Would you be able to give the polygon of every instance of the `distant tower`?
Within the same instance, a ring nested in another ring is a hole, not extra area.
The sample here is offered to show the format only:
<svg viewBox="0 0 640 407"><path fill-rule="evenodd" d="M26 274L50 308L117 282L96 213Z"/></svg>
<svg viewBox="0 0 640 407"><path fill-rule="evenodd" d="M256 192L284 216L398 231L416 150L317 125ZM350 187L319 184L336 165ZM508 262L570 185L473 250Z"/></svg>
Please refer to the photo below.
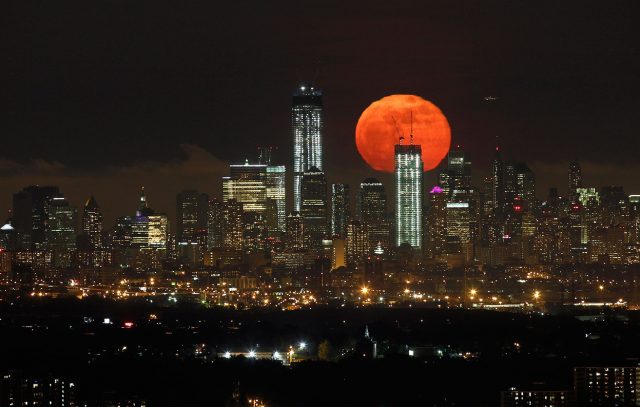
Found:
<svg viewBox="0 0 640 407"><path fill-rule="evenodd" d="M322 137L323 115L322 96L322 92L312 87L302 85L293 93L292 114L292 129L294 145L294 211L301 211L302 207L302 179L304 172L315 166L318 170L323 170Z"/></svg>
<svg viewBox="0 0 640 407"><path fill-rule="evenodd" d="M580 164L576 161L569 163L568 180L568 189L570 198L575 201L577 198L577 189L582 187L582 173Z"/></svg>
<svg viewBox="0 0 640 407"><path fill-rule="evenodd" d="M495 154L494 158L491 163L492 172L491 176L492 180L492 195L491 199L493 203L493 209L502 209L504 205L505 201L504 191L505 187L504 182L504 168L502 159L499 151L499 147L496 147Z"/></svg>
<svg viewBox="0 0 640 407"><path fill-rule="evenodd" d="M83 211L82 224L82 232L84 236L86 236L89 249L94 250L102 248L102 239L103 217L99 207L94 197L92 195L85 203Z"/></svg>
<svg viewBox="0 0 640 407"><path fill-rule="evenodd" d="M194 190L184 190L176 196L176 212L177 240L178 244L194 243L198 241L198 237L206 233L207 227L207 213L209 204L207 195Z"/></svg>
<svg viewBox="0 0 640 407"><path fill-rule="evenodd" d="M367 225L370 235L370 242L372 246L380 246L386 248L389 246L390 235L389 224L387 217L387 198L384 186L377 178L368 178L361 182L360 187L358 204L359 210L359 218L363 223Z"/></svg>
<svg viewBox="0 0 640 407"><path fill-rule="evenodd" d="M421 157L421 146L412 144L407 145L397 144L395 147L395 168L396 190L396 246L407 244L414 248L421 248L423 235L422 214L423 190L422 192L423 174L423 163Z"/></svg>
<svg viewBox="0 0 640 407"><path fill-rule="evenodd" d="M331 235L343 238L346 236L346 226L350 218L350 190L348 184L332 184L332 202L331 225Z"/></svg>
<svg viewBox="0 0 640 407"><path fill-rule="evenodd" d="M207 221L207 245L208 249L224 247L224 236L223 232L224 212L224 205L219 199L211 199L209 202Z"/></svg>
<svg viewBox="0 0 640 407"><path fill-rule="evenodd" d="M65 267L71 265L71 253L76 247L76 209L70 205L66 198L59 196L50 199L46 206L46 237L47 247L54 253L54 265Z"/></svg>
<svg viewBox="0 0 640 407"><path fill-rule="evenodd" d="M299 212L292 212L287 216L286 229L286 245L287 249L300 249L304 248L304 230L303 221L302 217Z"/></svg>
<svg viewBox="0 0 640 407"><path fill-rule="evenodd" d="M322 240L328 235L328 227L327 186L325 174L316 167L313 167L304 173L302 180L301 199L301 214L303 218L304 228L305 235L310 248L317 249L321 248Z"/></svg>

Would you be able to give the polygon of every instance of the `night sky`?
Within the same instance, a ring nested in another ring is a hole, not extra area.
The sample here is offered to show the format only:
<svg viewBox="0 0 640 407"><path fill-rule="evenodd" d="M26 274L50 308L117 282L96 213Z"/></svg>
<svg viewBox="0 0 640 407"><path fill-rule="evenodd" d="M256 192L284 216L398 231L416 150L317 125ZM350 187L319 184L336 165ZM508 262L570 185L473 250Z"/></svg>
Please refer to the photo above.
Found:
<svg viewBox="0 0 640 407"><path fill-rule="evenodd" d="M415 93L437 104L449 119L453 141L471 154L477 178L485 174L498 136L504 158L527 162L536 173L540 198L550 185L565 190L568 160L580 159L587 185L622 184L628 193L640 193L640 27L640 1L441 1L212 1L118 0L48 1L8 0L0 11L0 136L0 212L11 207L11 194L28 184L57 184L76 206L92 192L105 212L108 227L115 216L134 212L139 185L146 185L151 206L174 217L176 192L190 186L219 197L221 181L229 163L255 157L257 145L277 145L276 161L292 166L290 123L291 91L302 82L312 82L325 92L325 169L331 182L348 182L354 185L369 175L380 176L392 195L392 178L368 169L355 149L354 130L359 114L374 100L393 93ZM490 95L498 98L493 103L483 100Z"/></svg>

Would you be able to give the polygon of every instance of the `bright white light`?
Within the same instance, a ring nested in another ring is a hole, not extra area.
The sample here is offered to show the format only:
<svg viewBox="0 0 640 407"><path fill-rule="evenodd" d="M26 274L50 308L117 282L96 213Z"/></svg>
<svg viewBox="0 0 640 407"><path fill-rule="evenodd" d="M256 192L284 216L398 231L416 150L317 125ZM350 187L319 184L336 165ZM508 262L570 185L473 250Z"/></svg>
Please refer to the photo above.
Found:
<svg viewBox="0 0 640 407"><path fill-rule="evenodd" d="M279 352L277 351L276 350L273 354L273 359L280 360L281 358L281 356Z"/></svg>
<svg viewBox="0 0 640 407"><path fill-rule="evenodd" d="M256 352L254 350L250 350L248 356L248 357L253 358L257 357L256 356Z"/></svg>
<svg viewBox="0 0 640 407"><path fill-rule="evenodd" d="M304 350L306 347L306 343L304 342L300 342L299 347L300 350Z"/></svg>
<svg viewBox="0 0 640 407"><path fill-rule="evenodd" d="M230 359L231 357L231 353L228 351L224 353L223 356L225 358Z"/></svg>

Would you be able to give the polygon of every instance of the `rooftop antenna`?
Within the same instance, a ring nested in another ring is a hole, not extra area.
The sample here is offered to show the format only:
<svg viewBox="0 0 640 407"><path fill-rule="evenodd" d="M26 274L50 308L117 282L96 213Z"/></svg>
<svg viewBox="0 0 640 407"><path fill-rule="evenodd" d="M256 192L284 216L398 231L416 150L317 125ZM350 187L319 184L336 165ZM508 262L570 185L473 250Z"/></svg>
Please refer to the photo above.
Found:
<svg viewBox="0 0 640 407"><path fill-rule="evenodd" d="M410 144L413 145L413 126L412 115L412 111L410 111Z"/></svg>
<svg viewBox="0 0 640 407"><path fill-rule="evenodd" d="M403 140L404 142L404 137L400 131L396 120L394 116L392 114L391 116L394 123L395 128L399 138L399 144L402 145Z"/></svg>

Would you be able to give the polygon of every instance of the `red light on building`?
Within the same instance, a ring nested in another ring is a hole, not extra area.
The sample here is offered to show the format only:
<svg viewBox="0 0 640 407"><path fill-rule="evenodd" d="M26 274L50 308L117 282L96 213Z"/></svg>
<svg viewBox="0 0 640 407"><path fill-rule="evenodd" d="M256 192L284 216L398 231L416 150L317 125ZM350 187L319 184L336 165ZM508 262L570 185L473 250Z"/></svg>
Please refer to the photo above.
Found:
<svg viewBox="0 0 640 407"><path fill-rule="evenodd" d="M133 328L134 324L133 322L127 321L128 322L124 322L123 327L127 329Z"/></svg>

